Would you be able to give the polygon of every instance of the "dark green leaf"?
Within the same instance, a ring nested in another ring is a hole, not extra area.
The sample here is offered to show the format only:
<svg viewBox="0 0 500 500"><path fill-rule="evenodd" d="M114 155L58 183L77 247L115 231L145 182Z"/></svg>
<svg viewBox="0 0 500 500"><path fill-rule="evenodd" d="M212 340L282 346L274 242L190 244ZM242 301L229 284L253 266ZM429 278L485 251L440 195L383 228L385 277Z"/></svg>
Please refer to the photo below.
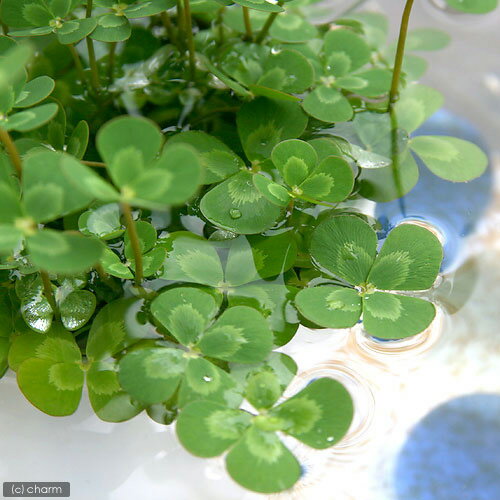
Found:
<svg viewBox="0 0 500 500"><path fill-rule="evenodd" d="M16 101L15 107L20 108L24 108L32 106L40 102L52 93L55 83L53 79L47 76L40 76L30 81L25 85L21 94Z"/></svg>
<svg viewBox="0 0 500 500"><path fill-rule="evenodd" d="M333 88L325 86L317 86L312 92L307 95L302 104L304 110L309 114L315 118L322 121L331 123L336 122L342 122L350 120L353 115L353 110L351 105L347 99L337 90Z"/></svg>
<svg viewBox="0 0 500 500"><path fill-rule="evenodd" d="M96 298L94 294L86 290L75 290L65 297L60 303L59 308L62 322L66 329L70 330L77 330L82 327L88 322L95 310L96 304Z"/></svg>

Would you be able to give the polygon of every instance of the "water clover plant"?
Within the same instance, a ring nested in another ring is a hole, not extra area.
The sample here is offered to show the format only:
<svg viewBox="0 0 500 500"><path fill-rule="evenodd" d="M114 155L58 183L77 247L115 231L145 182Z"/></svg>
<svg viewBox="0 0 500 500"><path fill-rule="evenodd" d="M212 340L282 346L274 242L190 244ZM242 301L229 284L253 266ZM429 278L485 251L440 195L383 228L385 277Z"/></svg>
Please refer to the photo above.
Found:
<svg viewBox="0 0 500 500"><path fill-rule="evenodd" d="M340 329L395 341L424 332L438 310L431 300L443 254L439 240L425 222L405 221L386 234L366 210L367 201L403 200L419 180L417 157L436 175L450 182L465 182L481 176L489 160L477 146L454 137L421 135L420 128L445 102L440 92L417 82L428 68L421 52L443 48L451 38L437 28L408 30L413 0L406 1L398 40L390 41L388 20L381 14L354 9L328 21L318 21L316 3L251 0L0 0L0 74L0 375L15 376L21 392L37 409L54 416L72 415L86 396L99 419L121 423L143 412L160 425L175 425L179 440L188 451L205 458L224 454L228 474L243 487L266 494L290 489L306 473L293 451L301 445L322 449L334 446L348 434L356 411L350 392L335 378L319 378L291 396L298 367L286 352L300 327ZM498 0L446 0L450 9L481 15L494 9Z"/></svg>
<svg viewBox="0 0 500 500"><path fill-rule="evenodd" d="M354 215L334 217L321 223L316 229L311 240L311 256L317 266L326 273L343 281L346 286L328 285L307 288L299 292L296 298L297 307L304 316L324 327L343 328L354 326L362 315L364 328L371 335L386 339L397 339L414 335L428 327L435 315L435 308L433 304L421 298L402 294L397 292L426 290L432 287L437 276L443 258L441 245L437 237L427 229L411 223L401 224L390 232L381 249L377 255L377 235L367 222ZM418 274L413 271L419 269Z"/></svg>

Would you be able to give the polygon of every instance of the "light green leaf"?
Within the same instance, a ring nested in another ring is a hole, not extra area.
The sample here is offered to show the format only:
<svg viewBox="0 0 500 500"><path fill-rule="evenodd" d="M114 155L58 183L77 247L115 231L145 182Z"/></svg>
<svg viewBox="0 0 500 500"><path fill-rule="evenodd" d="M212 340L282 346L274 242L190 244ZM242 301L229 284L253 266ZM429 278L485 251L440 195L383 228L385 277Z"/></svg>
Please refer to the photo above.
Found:
<svg viewBox="0 0 500 500"><path fill-rule="evenodd" d="M367 280L377 288L384 290L423 290L428 289L433 285L439 271L443 255L441 244L436 236L430 231L416 224L406 223L398 226L390 232L370 272Z"/></svg>
<svg viewBox="0 0 500 500"><path fill-rule="evenodd" d="M410 147L424 162L427 166L435 175L454 182L466 182L481 176L485 171L488 165L488 159L485 153L473 143L457 138L445 136L418 136L410 140Z"/></svg>
<svg viewBox="0 0 500 500"><path fill-rule="evenodd" d="M313 381L297 394L280 405L275 409L271 411L272 415L282 419L285 423L284 431L311 447L318 449L328 448L339 442L346 434L353 420L354 408L351 396L345 387L336 380L324 377Z"/></svg>
<svg viewBox="0 0 500 500"><path fill-rule="evenodd" d="M70 415L76 411L80 401L84 379L84 375L80 367L73 363L58 363L48 359L30 358L22 363L17 372L17 378L20 389L26 398L36 407L43 412L53 416L63 416Z"/></svg>
<svg viewBox="0 0 500 500"><path fill-rule="evenodd" d="M167 242L167 257L164 267L163 279L181 282L199 283L215 287L219 287L224 280L224 277L221 262L213 244L192 233L186 232L179 232L172 234Z"/></svg>
<svg viewBox="0 0 500 500"><path fill-rule="evenodd" d="M383 292L376 292L372 294L366 295L363 301L363 324L366 331L371 335L379 338L388 339L400 339L415 335L425 330L430 324L435 316L435 308L433 304L422 299L413 297L397 295Z"/></svg>
<svg viewBox="0 0 500 500"><path fill-rule="evenodd" d="M140 220L135 222L135 225L140 249L143 254L147 252L152 249L155 245L157 240L157 234L156 230L154 226L148 222ZM130 259L134 256L129 234L127 231L124 238L125 248L125 256Z"/></svg>
<svg viewBox="0 0 500 500"><path fill-rule="evenodd" d="M89 126L85 120L81 120L76 126L73 131L67 142L67 153L79 159L82 159L87 149L88 144L89 140Z"/></svg>
<svg viewBox="0 0 500 500"><path fill-rule="evenodd" d="M94 294L86 290L75 290L65 297L59 305L61 320L65 328L71 331L76 330L82 327L88 322L95 310L96 306L96 298Z"/></svg>
<svg viewBox="0 0 500 500"><path fill-rule="evenodd" d="M452 38L445 32L441 30L433 28L420 28L416 29L410 30L407 36L405 49L409 51L429 51L440 50L448 46ZM460 4L464 2L460 0Z"/></svg>
<svg viewBox="0 0 500 500"><path fill-rule="evenodd" d="M54 29L50 26L41 26L43 27L32 28L21 30L17 30L9 32L9 35L19 37L43 36L53 33Z"/></svg>
<svg viewBox="0 0 500 500"><path fill-rule="evenodd" d="M334 203L345 200L351 193L354 183L354 176L350 166L344 159L337 157L327 157L314 169L312 173L300 186L303 194L311 198Z"/></svg>
<svg viewBox="0 0 500 500"><path fill-rule="evenodd" d="M175 2L171 0L147 0L149 1L141 2L136 5L132 5L128 7L123 11L126 17L130 19L133 19L152 16L160 13L163 11L167 10L175 5Z"/></svg>
<svg viewBox="0 0 500 500"><path fill-rule="evenodd" d="M99 312L93 321L89 334L86 350L87 357L93 361L104 360L114 355L114 354L143 339L157 339L161 338L151 327L150 323L139 322L137 316L141 308L141 301L133 298L116 300L105 305Z"/></svg>
<svg viewBox="0 0 500 500"><path fill-rule="evenodd" d="M55 184L44 184L40 183L25 190L24 195L24 203L26 211L33 219L36 223L47 222L57 219L65 212L64 207L64 193L62 188Z"/></svg>
<svg viewBox="0 0 500 500"><path fill-rule="evenodd" d="M353 115L353 110L351 105L347 99L336 89L324 86L319 86L306 96L302 104L303 109L310 115L319 120L330 123L347 121L351 119Z"/></svg>
<svg viewBox="0 0 500 500"><path fill-rule="evenodd" d="M365 81L366 85L358 89L350 89L356 94L370 98L374 98L388 93L391 85L392 77L392 73L388 70L377 68L373 68L356 74L357 77Z"/></svg>
<svg viewBox="0 0 500 500"><path fill-rule="evenodd" d="M185 376L180 386L178 398L178 404L181 408L194 401L201 400L209 400L213 402L220 403L232 408L238 407L242 400L242 396L236 383L228 373L201 357L189 358L185 372Z"/></svg>
<svg viewBox="0 0 500 500"><path fill-rule="evenodd" d="M280 172L283 178L288 185L293 187L302 183L309 175L318 162L318 158L316 152L312 146L306 142L295 139L290 139L279 143L272 149L271 157L273 162Z"/></svg>
<svg viewBox="0 0 500 500"><path fill-rule="evenodd" d="M259 193L272 203L281 207L285 207L291 202L292 198L287 189L279 184L264 176L265 175L255 174L252 180Z"/></svg>
<svg viewBox="0 0 500 500"><path fill-rule="evenodd" d="M0 223L5 224L10 224L14 223L16 219L22 217L23 213L18 193L11 187L4 183L0 183Z"/></svg>
<svg viewBox="0 0 500 500"><path fill-rule="evenodd" d="M252 416L248 413L240 410L230 409L221 404L210 401L196 401L187 405L181 412L177 420L176 429L177 435L182 445L192 454L202 457L212 457L220 455L239 439L241 435L250 424Z"/></svg>
<svg viewBox="0 0 500 500"><path fill-rule="evenodd" d="M201 337L198 346L205 355L232 362L245 363L254 363L263 360L270 352L272 348L272 333L265 319L257 310L244 306L236 306L227 309L211 327Z"/></svg>
<svg viewBox="0 0 500 500"><path fill-rule="evenodd" d="M273 406L282 394L282 388L279 380L276 374L272 371L263 370L250 376L247 381L246 387L245 396L252 406L258 410L267 409Z"/></svg>
<svg viewBox="0 0 500 500"><path fill-rule="evenodd" d="M143 156L142 152L135 146L131 145L117 151L108 167L109 174L111 178L116 186L123 187L132 182L143 173L144 169Z"/></svg>
<svg viewBox="0 0 500 500"><path fill-rule="evenodd" d="M23 241L24 235L22 231L9 224L0 224L0 255L9 255L13 252L20 247L20 243Z"/></svg>
<svg viewBox="0 0 500 500"><path fill-rule="evenodd" d="M365 282L374 260L377 247L377 237L375 231L365 222L355 215L333 217L321 223L314 232L311 243L311 254L315 262L321 270L341 278L354 285L359 285Z"/></svg>
<svg viewBox="0 0 500 500"><path fill-rule="evenodd" d="M36 0L3 0L1 7L1 13L2 21L7 25L11 27L29 27L34 25L38 25L37 22L33 23L34 19L30 16L29 5L39 7L40 2ZM46 16L42 19L35 19L38 21L42 21L40 25L49 24L44 22L46 19L51 20L50 14L45 8L44 11L43 15Z"/></svg>
<svg viewBox="0 0 500 500"><path fill-rule="evenodd" d="M371 54L371 50L364 39L349 29L342 29L334 29L327 32L324 37L324 43L323 52L328 56L334 53L340 53L348 57L350 64L347 71L352 72L360 68L369 62ZM333 65L331 72L334 76L343 76L344 71L338 72Z"/></svg>
<svg viewBox="0 0 500 500"><path fill-rule="evenodd" d="M130 23L126 17L113 14L105 14L97 18L97 26L91 34L90 37L96 41L107 42L119 42L127 40L131 34L131 27Z"/></svg>
<svg viewBox="0 0 500 500"><path fill-rule="evenodd" d="M265 61L263 66L264 72L272 72L276 73L279 77L279 86L273 87L284 92L293 93L302 92L313 85L314 71L312 66L305 56L294 50L285 49L275 54L271 53ZM265 85L262 80L266 78L266 73L264 74L259 83Z"/></svg>
<svg viewBox="0 0 500 500"><path fill-rule="evenodd" d="M151 312L156 319L168 330L176 337L179 342L187 346L195 342L218 312L218 306L212 296L200 289L184 287L170 289L162 293L154 299L151 305Z"/></svg>
<svg viewBox="0 0 500 500"><path fill-rule="evenodd" d="M126 393L120 387L117 374L114 370L114 364L102 363L93 363L87 373L87 384L90 402L94 411L100 419L109 422L122 422L132 418L142 411L143 406L134 400Z"/></svg>
<svg viewBox="0 0 500 500"><path fill-rule="evenodd" d="M252 426L243 436L227 455L226 460L227 469L231 477L238 483L244 487L260 493L275 493L289 489L299 478L301 474L301 469L300 465L294 456L282 443L275 433L262 431Z"/></svg>
<svg viewBox="0 0 500 500"><path fill-rule="evenodd" d="M84 38L92 33L96 27L99 19L90 17L92 18L76 19L64 22L62 27L56 30L56 34L59 42L62 44L76 44Z"/></svg>
<svg viewBox="0 0 500 500"><path fill-rule="evenodd" d="M496 9L498 5L498 0L446 0L448 5L460 11L468 13L477 14L484 14L492 11Z"/></svg>
<svg viewBox="0 0 500 500"><path fill-rule="evenodd" d="M40 76L30 81L25 85L21 94L16 101L14 106L17 108L24 108L32 106L40 102L51 94L54 88L55 84L54 80L47 76Z"/></svg>
<svg viewBox="0 0 500 500"><path fill-rule="evenodd" d="M260 233L272 227L281 215L281 208L268 201L255 187L252 180L253 176L250 172L246 171L237 174L227 179L207 193L201 200L200 207L203 214L209 221L218 226L241 234L253 234Z"/></svg>
<svg viewBox="0 0 500 500"><path fill-rule="evenodd" d="M106 247L101 257L100 262L103 267L104 271L113 276L123 279L131 279L134 277L129 267L122 263L118 255L114 251L107 247Z"/></svg>
<svg viewBox="0 0 500 500"><path fill-rule="evenodd" d="M161 403L169 399L174 393L186 368L186 360L181 350L169 348L144 348L129 353L120 360L119 367L119 382L123 389L131 396L141 402L147 404Z"/></svg>
<svg viewBox="0 0 500 500"><path fill-rule="evenodd" d="M100 129L96 139L98 150L106 164L112 164L115 155L122 150L132 146L141 152L143 163L148 165L157 155L163 141L162 135L157 125L153 122L144 118L127 116L123 116L112 120L108 122Z"/></svg>
<svg viewBox="0 0 500 500"><path fill-rule="evenodd" d="M317 29L300 15L286 13L277 17L271 26L269 32L272 38L287 43L301 43L306 42L317 36Z"/></svg>
<svg viewBox="0 0 500 500"><path fill-rule="evenodd" d="M397 117L398 126L410 133L418 128L437 111L443 106L444 99L441 93L429 87L418 84L414 84L407 87L402 91L399 99L396 103L394 107Z"/></svg>
<svg viewBox="0 0 500 500"><path fill-rule="evenodd" d="M168 145L182 143L180 144L187 144L196 150L200 164L204 167L203 184L210 184L221 181L244 167L244 162L228 147L220 140L201 131L187 131L175 135L168 140Z"/></svg>
<svg viewBox="0 0 500 500"><path fill-rule="evenodd" d="M237 125L244 151L250 160L264 160L268 159L274 146L284 140L299 137L304 131L308 121L299 104L292 102L278 101L260 97L242 106L237 114Z"/></svg>
<svg viewBox="0 0 500 500"><path fill-rule="evenodd" d="M12 115L1 125L8 131L12 130L20 132L25 132L33 130L43 125L53 118L58 110L58 105L55 103L47 103Z"/></svg>
<svg viewBox="0 0 500 500"><path fill-rule="evenodd" d="M305 318L320 326L327 328L349 328L355 325L359 319L362 311L361 304L361 299L357 291L354 289L336 286L325 285L312 288L307 288L300 291L295 298L295 303L300 312Z"/></svg>
<svg viewBox="0 0 500 500"><path fill-rule="evenodd" d="M118 204L114 203L110 204L106 204L83 213L79 219L79 228L81 232L88 235L92 234L104 240L110 240L119 237L124 231L123 227L120 220L120 209ZM156 231L154 231L154 242L156 242Z"/></svg>
<svg viewBox="0 0 500 500"><path fill-rule="evenodd" d="M103 249L102 243L94 237L86 237L68 232L62 232L46 229L26 238L31 261L38 267L47 271L59 274L76 274L86 270L93 266L99 259L102 253Z"/></svg>

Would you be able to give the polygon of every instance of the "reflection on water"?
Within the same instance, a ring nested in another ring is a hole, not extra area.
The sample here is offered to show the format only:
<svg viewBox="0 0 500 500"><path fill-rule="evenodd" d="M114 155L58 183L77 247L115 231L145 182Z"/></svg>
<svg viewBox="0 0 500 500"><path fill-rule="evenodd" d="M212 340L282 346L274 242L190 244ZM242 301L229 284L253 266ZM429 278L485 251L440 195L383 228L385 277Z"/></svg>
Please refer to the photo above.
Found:
<svg viewBox="0 0 500 500"><path fill-rule="evenodd" d="M410 434L398 457L395 478L395 484L398 500L448 500L453 499L496 500L500 499L500 464L498 457L500 446L500 395L488 394L475 394L454 399L439 406L417 424Z"/></svg>

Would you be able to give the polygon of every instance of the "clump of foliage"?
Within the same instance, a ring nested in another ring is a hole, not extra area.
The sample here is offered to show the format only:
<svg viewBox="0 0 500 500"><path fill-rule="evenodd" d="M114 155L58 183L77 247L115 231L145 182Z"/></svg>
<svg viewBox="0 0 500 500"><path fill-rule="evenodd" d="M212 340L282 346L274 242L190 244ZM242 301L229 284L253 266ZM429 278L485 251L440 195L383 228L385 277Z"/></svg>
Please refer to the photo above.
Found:
<svg viewBox="0 0 500 500"><path fill-rule="evenodd" d="M412 0L407 2L398 44L386 45L387 23L381 14L349 12L331 22L314 26L307 18L315 4L304 0L274 3L258 0L2 0L0 13L4 34L0 39L0 370L15 370L20 390L35 407L53 416L67 416L77 410L85 382L94 412L105 421L122 422L145 410L157 423L176 423L179 439L190 452L207 458L225 453L228 472L239 484L258 492L276 492L291 487L301 475L300 465L278 436L285 433L318 450L332 446L347 434L354 412L350 393L336 380L321 377L287 400L282 395L298 369L292 358L274 349L291 341L300 325L316 328L348 328L361 321L366 334L393 341L425 331L435 317L435 306L421 294L434 285L442 258L441 243L431 231L409 222L392 229L380 250L377 221L360 210L362 200L385 201L403 197L419 181L415 154L438 176L455 182L471 180L484 172L488 159L475 145L451 137L410 135L443 104L440 93L416 82L425 71L427 62L414 52L438 49L447 44L447 35L435 30L407 31ZM481 14L496 7L496 0L448 1L450 7Z"/></svg>

